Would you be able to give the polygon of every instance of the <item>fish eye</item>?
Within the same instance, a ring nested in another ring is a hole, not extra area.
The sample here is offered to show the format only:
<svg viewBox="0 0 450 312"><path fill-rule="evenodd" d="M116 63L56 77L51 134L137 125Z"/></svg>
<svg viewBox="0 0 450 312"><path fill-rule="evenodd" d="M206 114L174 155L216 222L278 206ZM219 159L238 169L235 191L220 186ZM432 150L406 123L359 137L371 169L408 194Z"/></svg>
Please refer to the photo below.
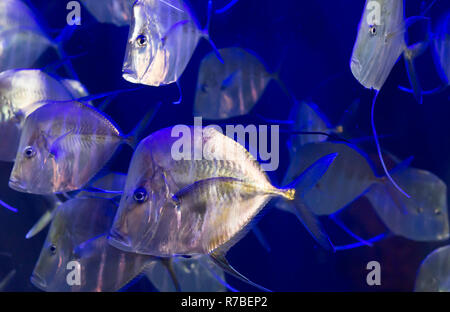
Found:
<svg viewBox="0 0 450 312"><path fill-rule="evenodd" d="M371 25L373 26L370 26L369 31L369 33L373 36L375 36L377 33L377 29L375 25Z"/></svg>
<svg viewBox="0 0 450 312"><path fill-rule="evenodd" d="M147 42L147 37L144 35L139 35L136 40L137 44L142 47L145 46L146 46Z"/></svg>
<svg viewBox="0 0 450 312"><path fill-rule="evenodd" d="M55 255L56 253L57 248L56 245L53 244L49 246L49 250L52 255Z"/></svg>
<svg viewBox="0 0 450 312"><path fill-rule="evenodd" d="M25 157L31 159L29 158L33 158L36 154L36 152L32 146L27 146L24 150L24 155Z"/></svg>
<svg viewBox="0 0 450 312"><path fill-rule="evenodd" d="M141 204L145 202L147 200L148 196L148 194L145 188L137 188L134 193L133 198L136 202Z"/></svg>

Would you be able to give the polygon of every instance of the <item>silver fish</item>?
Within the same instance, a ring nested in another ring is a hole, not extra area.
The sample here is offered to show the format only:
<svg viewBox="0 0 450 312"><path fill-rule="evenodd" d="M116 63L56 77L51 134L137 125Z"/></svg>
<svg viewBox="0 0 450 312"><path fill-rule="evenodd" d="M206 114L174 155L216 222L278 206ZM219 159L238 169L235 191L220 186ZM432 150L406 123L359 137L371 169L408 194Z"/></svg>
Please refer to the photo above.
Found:
<svg viewBox="0 0 450 312"><path fill-rule="evenodd" d="M113 24L117 26L128 26L131 22L132 7L135 1L136 0L81 0L82 3L92 15L96 18L98 22L103 23L108 23Z"/></svg>
<svg viewBox="0 0 450 312"><path fill-rule="evenodd" d="M66 202L58 208L30 280L35 286L44 291L71 292L85 292L116 291L124 286L143 271L149 262L154 261L153 257L122 252L110 246L107 242L106 235L111 225L117 207L115 203L106 199L91 198L87 199L74 199ZM67 281L70 270L75 270L75 266L71 267L70 263L79 265L79 279L80 285L69 285Z"/></svg>
<svg viewBox="0 0 450 312"><path fill-rule="evenodd" d="M195 129L186 127L183 138L192 148L187 148L189 154L187 158L176 160L172 153L180 139L176 135L172 136L172 128L163 129L144 139L139 145L133 157L120 207L110 234L110 243L121 250L161 256L211 254L220 248L227 249L237 242L251 221L270 199L278 196L298 202L297 206L304 221L321 244L331 249L330 242L314 218L301 202L301 195L306 182L314 185L337 155L330 155L318 161L308 173L300 177L296 184L299 197L294 195L296 189L280 189L273 186L259 164L244 147L213 128ZM199 158L194 157L200 151L204 154Z"/></svg>
<svg viewBox="0 0 450 312"><path fill-rule="evenodd" d="M252 52L236 47L231 48L220 49L219 53L223 59L223 63L216 57L215 53L208 54L202 61L200 66L194 108L194 115L213 120L220 119L225 119L237 116L248 114L262 96L269 82L274 76L270 74L259 58Z"/></svg>
<svg viewBox="0 0 450 312"><path fill-rule="evenodd" d="M117 148L123 143L131 144L131 137L125 137L111 121L101 113L89 106L76 101L66 102L62 105L58 102L50 102L31 113L25 121L15 162L9 183L10 187L18 191L39 194L48 194L66 192L79 189L97 174L112 156Z"/></svg>
<svg viewBox="0 0 450 312"><path fill-rule="evenodd" d="M123 70L123 78L130 82L152 86L166 85L177 81L184 71L199 41L203 37L208 38L207 30L200 30L199 26L186 4L181 0L137 0L133 7L133 17L130 29Z"/></svg>
<svg viewBox="0 0 450 312"><path fill-rule="evenodd" d="M442 247L435 250L425 258L421 265L417 274L414 291L419 292L450 292L450 245Z"/></svg>
<svg viewBox="0 0 450 312"><path fill-rule="evenodd" d="M392 185L388 184L380 185L374 185L366 195L378 215L392 233L417 241L439 241L448 239L450 237L449 226L447 196L447 185L435 175L427 171L413 168L403 168L394 171L393 175L405 188L411 195L411 198L407 198L396 192Z"/></svg>
<svg viewBox="0 0 450 312"><path fill-rule="evenodd" d="M4 136L0 144L0 160L7 161L13 161L17 153L20 137L26 117L44 104L42 101L49 100L70 100L76 98L80 95L67 87L67 82L61 81L59 78L53 77L40 70L9 70L4 72L0 73L0 131ZM72 81L71 84L76 83Z"/></svg>
<svg viewBox="0 0 450 312"><path fill-rule="evenodd" d="M380 90L384 84L393 67L405 49L404 30L404 21L403 0L366 0L363 13L358 32L351 59L351 70L355 78L365 87L371 89Z"/></svg>

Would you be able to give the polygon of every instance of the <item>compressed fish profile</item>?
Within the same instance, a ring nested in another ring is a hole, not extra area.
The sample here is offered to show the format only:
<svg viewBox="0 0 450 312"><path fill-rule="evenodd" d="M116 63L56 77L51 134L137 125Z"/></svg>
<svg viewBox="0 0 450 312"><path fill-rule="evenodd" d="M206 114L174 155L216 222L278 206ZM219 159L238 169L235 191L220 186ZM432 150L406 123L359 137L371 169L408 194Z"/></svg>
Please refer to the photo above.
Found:
<svg viewBox="0 0 450 312"><path fill-rule="evenodd" d="M132 137L125 137L108 118L94 108L76 101L63 102L65 103L48 102L29 115L24 124L15 162L9 183L10 187L18 191L37 194L51 194L71 191L79 189L88 182L101 170L117 149L123 143L132 144Z"/></svg>
<svg viewBox="0 0 450 312"><path fill-rule="evenodd" d="M177 81L184 71L194 52L201 38L209 39L208 29L202 30L187 4L181 0L137 0L133 7L133 17L130 29L125 59L123 66L123 78L130 82L152 86L168 85Z"/></svg>
<svg viewBox="0 0 450 312"><path fill-rule="evenodd" d="M271 79L276 79L274 75L269 73L263 63L253 52L237 47L219 49L219 53L223 60L223 64L212 51L202 61L200 66L194 108L194 115L213 120L229 118L248 114L259 100L263 94L268 84Z"/></svg>
<svg viewBox="0 0 450 312"><path fill-rule="evenodd" d="M136 0L81 0L82 3L92 15L96 18L98 22L103 23L108 23L113 24L120 27L129 25L131 23L132 15L132 7L135 1Z"/></svg>
<svg viewBox="0 0 450 312"><path fill-rule="evenodd" d="M356 41L354 46L350 64L351 70L355 78L366 88L371 89L380 90L385 82L395 64L405 49L404 30L405 29L404 20L403 0L366 0L362 17L360 22Z"/></svg>
<svg viewBox="0 0 450 312"><path fill-rule="evenodd" d="M307 170L292 184L292 188L280 189L273 186L257 161L239 144L213 128L196 129L183 126L184 157L179 158L175 151L181 148L178 129L169 128L158 131L145 139L140 143L132 159L124 192L109 238L112 245L125 251L167 257L178 255L210 255L226 271L236 275L223 256L246 232L255 217L272 197L280 197L295 201L298 213L302 221L319 243L330 250L334 248L318 222L302 203L302 194L304 190L317 182L337 155L326 155Z"/></svg>
<svg viewBox="0 0 450 312"><path fill-rule="evenodd" d="M107 242L106 236L114 217L117 207L115 203L107 199L93 198L82 199L78 198L67 201L56 210L54 218L31 277L31 282L39 289L50 292L109 292L119 290L143 271L148 263L155 260L153 257L123 252L110 246ZM68 275L72 270L75 274L79 273L78 279L79 285L76 284L78 276L74 275L74 285L69 285L68 280ZM73 271L78 268L79 272Z"/></svg>
<svg viewBox="0 0 450 312"><path fill-rule="evenodd" d="M435 250L425 258L420 267L416 279L414 292L450 292L450 246L445 246Z"/></svg>
<svg viewBox="0 0 450 312"><path fill-rule="evenodd" d="M447 187L445 183L435 175L427 171L413 168L404 168L394 171L393 175L405 188L411 194L411 198L407 198L396 192L390 184L380 185L374 185L366 195L380 218L392 233L417 241L441 241L450 238L449 229L448 209L447 196Z"/></svg>
<svg viewBox="0 0 450 312"><path fill-rule="evenodd" d="M0 31L10 28L38 28L40 27L33 13L23 1L19 0L2 0L0 3Z"/></svg>
<svg viewBox="0 0 450 312"><path fill-rule="evenodd" d="M44 101L49 100L61 101L70 100L86 95L84 87L78 81L70 80L64 80L60 78L51 76L40 70L24 69L18 70L10 70L0 73L0 131L4 136L0 144L0 160L5 161L14 161L17 151L21 133L27 116L40 107L44 105ZM84 91L80 90L82 87Z"/></svg>

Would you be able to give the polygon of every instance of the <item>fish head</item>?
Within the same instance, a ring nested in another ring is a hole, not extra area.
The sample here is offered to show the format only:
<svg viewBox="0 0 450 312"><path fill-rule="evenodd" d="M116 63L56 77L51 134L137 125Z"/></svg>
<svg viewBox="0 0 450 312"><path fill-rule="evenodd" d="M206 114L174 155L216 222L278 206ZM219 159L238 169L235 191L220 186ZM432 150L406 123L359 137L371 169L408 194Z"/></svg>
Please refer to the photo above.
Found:
<svg viewBox="0 0 450 312"><path fill-rule="evenodd" d="M66 275L69 272L66 267L73 249L71 235L67 230L69 217L59 209L53 220L39 257L32 274L31 279L32 284L43 291L53 291L62 287L68 287L61 283L66 283Z"/></svg>
<svg viewBox="0 0 450 312"><path fill-rule="evenodd" d="M168 193L165 179L161 170L156 167L152 162L151 157L142 150L143 146L142 143L138 147L131 163L127 178L126 184L114 222L110 232L109 241L116 248L126 251L138 251L140 245L151 240L157 228L158 224ZM145 244L146 249L149 244Z"/></svg>
<svg viewBox="0 0 450 312"><path fill-rule="evenodd" d="M27 118L25 121L18 148L13 169L9 181L9 186L15 190L20 192L24 192L36 194L48 194L53 193L54 185L59 176L58 169L55 157L49 152L51 148L51 142L46 130L32 118Z"/></svg>
<svg viewBox="0 0 450 312"><path fill-rule="evenodd" d="M152 63L156 53L156 49L159 41L157 37L158 32L153 29L152 25L149 21L144 3L141 1L137 1L133 7L133 17L130 29L125 58L123 66L123 78L128 81L134 83L141 83L146 80L146 76Z"/></svg>

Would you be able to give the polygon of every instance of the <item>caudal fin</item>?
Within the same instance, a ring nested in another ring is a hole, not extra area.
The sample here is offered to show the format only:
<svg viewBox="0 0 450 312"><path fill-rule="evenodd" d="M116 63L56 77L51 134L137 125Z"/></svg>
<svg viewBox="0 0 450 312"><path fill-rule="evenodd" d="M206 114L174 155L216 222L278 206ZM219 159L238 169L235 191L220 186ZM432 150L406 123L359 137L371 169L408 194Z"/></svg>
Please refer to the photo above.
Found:
<svg viewBox="0 0 450 312"><path fill-rule="evenodd" d="M289 185L289 188L295 188L296 192L294 200L295 213L298 218L317 242L324 248L330 251L334 251L334 247L318 219L310 210L304 202L303 198L306 193L319 182L320 179L325 173L338 155L336 152L323 157L317 161L303 172L294 182Z"/></svg>

